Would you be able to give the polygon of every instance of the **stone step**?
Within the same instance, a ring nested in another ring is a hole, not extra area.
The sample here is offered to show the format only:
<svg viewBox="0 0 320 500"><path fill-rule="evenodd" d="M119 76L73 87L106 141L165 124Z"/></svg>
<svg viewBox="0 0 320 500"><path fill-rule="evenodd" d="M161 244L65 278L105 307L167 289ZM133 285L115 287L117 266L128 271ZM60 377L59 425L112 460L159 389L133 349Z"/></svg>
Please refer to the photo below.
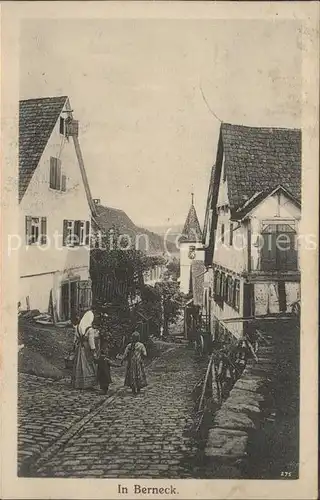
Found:
<svg viewBox="0 0 320 500"><path fill-rule="evenodd" d="M218 428L211 429L208 436L207 445L205 449L205 456L213 458L220 457L220 458L235 459L244 457L246 453L248 439L248 435L246 432L239 430L225 429L216 427Z"/></svg>

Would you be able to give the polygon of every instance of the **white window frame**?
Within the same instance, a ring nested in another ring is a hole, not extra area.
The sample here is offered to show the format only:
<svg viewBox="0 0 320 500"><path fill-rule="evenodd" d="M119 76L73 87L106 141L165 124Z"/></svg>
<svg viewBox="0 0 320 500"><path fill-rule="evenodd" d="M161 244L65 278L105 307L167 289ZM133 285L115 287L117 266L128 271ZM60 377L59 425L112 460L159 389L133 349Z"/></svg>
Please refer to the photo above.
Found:
<svg viewBox="0 0 320 500"><path fill-rule="evenodd" d="M30 236L31 240L31 244L35 244L39 242L41 237L41 218L39 217L32 217L31 220L31 234ZM37 229L37 236L33 234L35 229Z"/></svg>
<svg viewBox="0 0 320 500"><path fill-rule="evenodd" d="M47 218L42 216L26 216L26 242L27 246L41 245L45 245L47 240Z"/></svg>
<svg viewBox="0 0 320 500"><path fill-rule="evenodd" d="M89 228L89 232L87 235L86 228L88 221L84 220L74 220L66 219L67 225L66 230L67 232L64 239L65 243L64 246L75 247L81 246L85 246L87 238L90 236L90 225ZM79 222L80 233L79 235L75 234L75 230L76 222Z"/></svg>

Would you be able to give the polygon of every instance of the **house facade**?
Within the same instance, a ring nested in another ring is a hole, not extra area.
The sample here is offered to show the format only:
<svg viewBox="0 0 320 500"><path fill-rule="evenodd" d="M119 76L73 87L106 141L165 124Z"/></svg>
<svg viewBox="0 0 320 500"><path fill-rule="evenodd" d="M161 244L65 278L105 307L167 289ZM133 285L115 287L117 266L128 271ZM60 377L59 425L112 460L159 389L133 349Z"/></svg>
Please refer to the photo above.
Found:
<svg viewBox="0 0 320 500"><path fill-rule="evenodd" d="M300 298L300 276L299 241L301 209L300 200L301 178L301 135L300 130L248 127L226 124L221 124L216 163L213 168L209 191L204 229L204 242L206 246L205 261L207 271L205 275L203 306L206 314L210 313L211 333L223 332L239 339L251 328L249 320L289 312L293 303Z"/></svg>
<svg viewBox="0 0 320 500"><path fill-rule="evenodd" d="M90 192L78 139L78 122L74 121L69 99L65 96L20 101L19 154L19 185L20 231L21 242L19 251L20 275L19 300L22 308L38 309L42 312L51 312L55 321L68 320L75 313L90 306L90 292L89 269L91 218L92 205Z"/></svg>

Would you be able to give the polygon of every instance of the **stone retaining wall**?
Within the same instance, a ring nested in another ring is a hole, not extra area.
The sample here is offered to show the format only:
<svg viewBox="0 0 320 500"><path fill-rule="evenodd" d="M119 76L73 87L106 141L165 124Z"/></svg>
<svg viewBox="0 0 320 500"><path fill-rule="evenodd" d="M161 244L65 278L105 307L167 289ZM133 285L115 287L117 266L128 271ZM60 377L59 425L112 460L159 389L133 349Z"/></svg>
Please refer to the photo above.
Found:
<svg viewBox="0 0 320 500"><path fill-rule="evenodd" d="M228 397L214 416L213 425L209 432L205 450L206 463L213 477L226 478L243 478L247 476L246 470L250 470L250 458L249 453L250 443L257 438L263 421L273 412L273 404L270 387L275 373L275 359L272 355L274 347L260 347L258 354L259 361L249 360L243 374L235 384Z"/></svg>

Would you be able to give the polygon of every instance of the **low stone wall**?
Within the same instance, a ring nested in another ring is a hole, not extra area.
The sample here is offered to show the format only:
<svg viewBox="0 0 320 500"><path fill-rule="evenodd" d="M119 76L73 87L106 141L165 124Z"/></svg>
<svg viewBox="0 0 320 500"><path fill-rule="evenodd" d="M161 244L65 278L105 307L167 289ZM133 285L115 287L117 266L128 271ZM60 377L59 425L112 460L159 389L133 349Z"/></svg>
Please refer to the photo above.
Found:
<svg viewBox="0 0 320 500"><path fill-rule="evenodd" d="M272 391L270 390L275 371L274 366L273 347L261 347L258 352L259 362L250 359L242 375L235 384L228 397L214 416L213 427L209 430L207 442L205 449L205 460L211 476L217 478L247 478L247 470L250 470L250 457L248 453L250 443L257 438L262 423L273 410Z"/></svg>

